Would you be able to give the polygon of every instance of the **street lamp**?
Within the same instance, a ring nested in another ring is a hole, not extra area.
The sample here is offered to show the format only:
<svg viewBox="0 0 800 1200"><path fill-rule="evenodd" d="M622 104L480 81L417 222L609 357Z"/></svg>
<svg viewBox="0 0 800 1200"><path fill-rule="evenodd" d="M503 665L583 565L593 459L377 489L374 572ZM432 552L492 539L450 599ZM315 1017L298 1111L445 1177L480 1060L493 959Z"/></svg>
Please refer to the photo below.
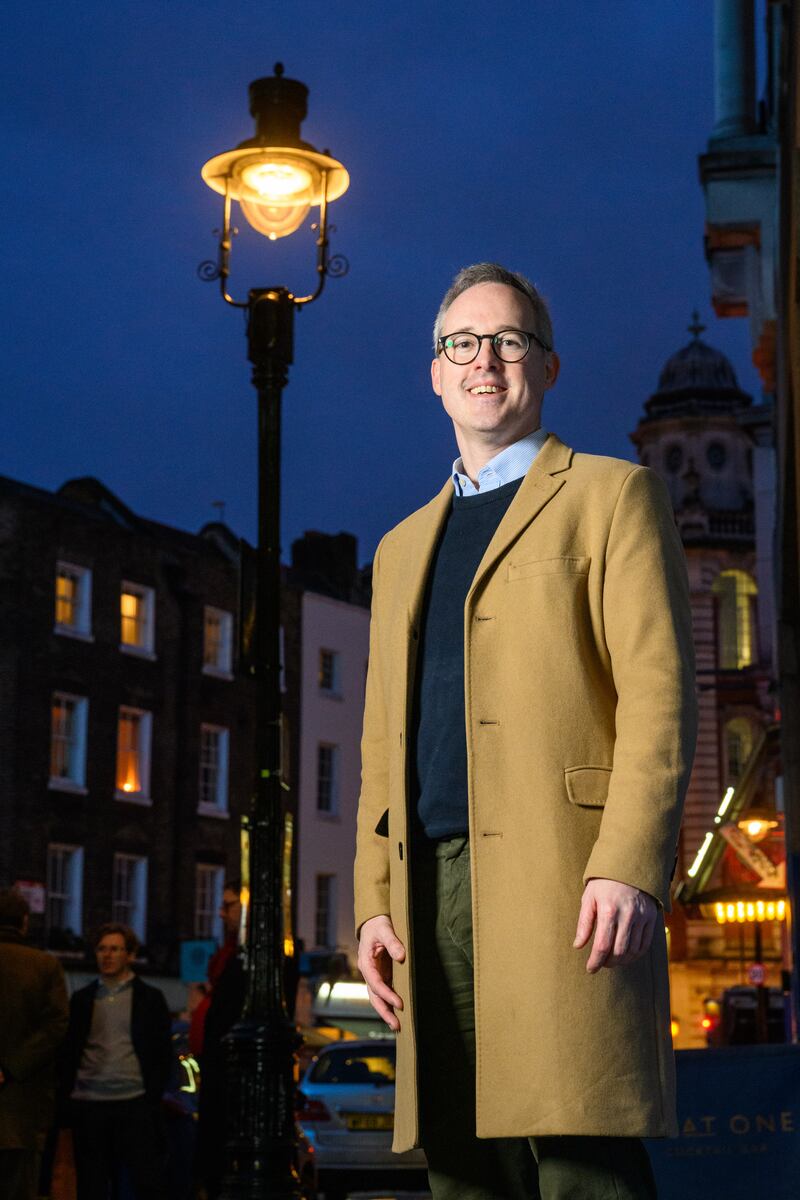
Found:
<svg viewBox="0 0 800 1200"><path fill-rule="evenodd" d="M249 917L246 940L247 992L243 1016L227 1036L228 1150L223 1195L231 1200L300 1197L294 1147L294 1056L299 1039L287 1012L283 980L283 805L281 767L280 614L280 456L281 396L293 358L293 321L295 309L318 298L328 275L344 275L348 265L343 257L328 258L327 205L346 191L350 177L340 162L300 139L300 124L306 114L308 90L301 82L284 78L280 62L272 75L249 84L250 111L256 122L256 136L209 160L202 168L203 181L224 197L217 261L200 264L201 279L219 281L224 301L247 312L248 355L258 396L258 532L253 670L256 686L256 766L252 807L249 819ZM317 229L317 285L313 292L300 298L283 286L251 289L246 301L237 301L227 291L232 240L231 203L237 201L250 225L271 240L291 234L302 224L311 207L320 207Z"/></svg>

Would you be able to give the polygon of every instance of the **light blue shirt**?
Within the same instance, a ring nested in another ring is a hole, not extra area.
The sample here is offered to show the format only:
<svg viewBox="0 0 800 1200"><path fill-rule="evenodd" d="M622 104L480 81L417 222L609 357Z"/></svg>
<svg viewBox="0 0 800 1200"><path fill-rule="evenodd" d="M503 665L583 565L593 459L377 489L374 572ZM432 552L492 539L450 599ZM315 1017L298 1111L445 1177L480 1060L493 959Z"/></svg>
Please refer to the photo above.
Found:
<svg viewBox="0 0 800 1200"><path fill-rule="evenodd" d="M478 487L474 485L470 478L465 474L462 460L459 456L453 463L452 475L456 496L472 496L499 488L524 476L527 472L547 439L548 433L541 428L507 447L492 458L482 467L478 475Z"/></svg>

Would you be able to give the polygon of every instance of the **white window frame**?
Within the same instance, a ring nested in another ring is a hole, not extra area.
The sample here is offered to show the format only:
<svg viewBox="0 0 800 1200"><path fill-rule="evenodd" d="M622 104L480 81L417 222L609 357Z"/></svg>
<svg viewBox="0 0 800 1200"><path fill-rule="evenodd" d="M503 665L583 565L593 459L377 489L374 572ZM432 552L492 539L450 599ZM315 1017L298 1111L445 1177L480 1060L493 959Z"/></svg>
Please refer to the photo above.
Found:
<svg viewBox="0 0 800 1200"><path fill-rule="evenodd" d="M223 896L225 877L225 868L217 864L197 863L195 869L194 934L196 938L212 938L221 944L223 937L222 919L219 914Z"/></svg>
<svg viewBox="0 0 800 1200"><path fill-rule="evenodd" d="M50 789L64 791L77 794L87 794L86 781L88 698L57 690L52 693L50 709L50 767L52 767L54 739L58 736L63 737L67 745L72 744L69 756L71 760L69 776L50 775L48 785ZM73 705L72 728L64 734L57 733L54 721L54 708L58 701Z"/></svg>
<svg viewBox="0 0 800 1200"><path fill-rule="evenodd" d="M140 942L146 942L148 873L148 857L115 851L113 858L112 877L112 921L127 925L133 930Z"/></svg>
<svg viewBox="0 0 800 1200"><path fill-rule="evenodd" d="M338 816L339 810L340 751L340 745L320 741L317 748L316 797L316 810L319 817L332 818ZM325 749L330 751L330 772L328 777L329 797L328 807L321 805L321 787L323 779L321 768L322 764L322 753Z"/></svg>
<svg viewBox="0 0 800 1200"><path fill-rule="evenodd" d="M157 657L154 652L155 638L155 590L151 587L135 583L128 580L123 580L120 587L120 604L119 609L120 631L120 640L119 647L122 652L153 660ZM129 594L135 596L143 602L144 610L142 626L142 639L141 643L124 642L122 634L123 621L122 608L122 594Z"/></svg>
<svg viewBox="0 0 800 1200"><path fill-rule="evenodd" d="M324 949L335 950L337 942L336 936L337 928L337 875L330 873L320 873L315 876L315 894L314 927L315 949ZM321 885L324 881L326 890L324 916L325 914L325 940L320 940L323 891Z"/></svg>
<svg viewBox="0 0 800 1200"><path fill-rule="evenodd" d="M54 596L56 612L54 619L54 630L57 634L76 638L80 640L94 641L91 630L92 610L92 572L89 568L62 560L56 562L55 585L55 592ZM58 598L58 581L61 576L73 576L77 585L76 621L72 623L59 621L57 616Z"/></svg>
<svg viewBox="0 0 800 1200"><path fill-rule="evenodd" d="M198 787L198 813L209 816L228 818L229 736L229 730L224 727L203 722L201 726L200 741ZM204 760L204 743L207 735L214 735L217 740L218 758L216 766L217 774L213 789L215 799L209 800L204 798L204 767L208 765Z"/></svg>
<svg viewBox="0 0 800 1200"><path fill-rule="evenodd" d="M233 613L214 606L204 605L203 635L203 663L202 670L204 674L227 680L233 680ZM220 636L218 661L207 661L209 646L209 623L213 618L219 621Z"/></svg>
<svg viewBox="0 0 800 1200"><path fill-rule="evenodd" d="M122 801L151 806L150 783L152 739L152 714L148 711L125 705L118 708L117 723L117 746L115 764L115 798ZM123 715L137 717L139 722L139 756L138 771L141 788L138 792L128 791L117 786L120 758L120 740L121 724Z"/></svg>
<svg viewBox="0 0 800 1200"><path fill-rule="evenodd" d="M83 869L84 851L83 847L59 843L50 843L47 848L47 893L45 922L48 933L54 929L69 930L78 938L83 934ZM55 924L52 919L51 901L55 898L65 902L65 911L63 923ZM58 859L66 890L55 891L53 886L56 867L56 859Z"/></svg>
<svg viewBox="0 0 800 1200"><path fill-rule="evenodd" d="M334 698L341 699L342 695L341 688L341 652L325 647L320 647L318 658L319 664L318 675L319 689L322 694ZM329 687L323 683L323 662L324 656L330 656L331 662L331 682Z"/></svg>

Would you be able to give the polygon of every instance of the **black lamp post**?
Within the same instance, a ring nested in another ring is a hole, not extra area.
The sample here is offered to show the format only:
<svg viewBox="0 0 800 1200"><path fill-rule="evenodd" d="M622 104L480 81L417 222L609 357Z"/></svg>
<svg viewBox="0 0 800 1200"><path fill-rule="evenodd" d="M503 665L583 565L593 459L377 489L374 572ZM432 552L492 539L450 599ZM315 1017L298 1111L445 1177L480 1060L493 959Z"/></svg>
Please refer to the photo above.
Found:
<svg viewBox="0 0 800 1200"><path fill-rule="evenodd" d="M348 267L344 258L328 259L327 205L346 191L350 178L341 163L300 139L300 123L306 114L308 89L298 81L285 79L279 62L274 75L254 81L249 88L251 114L256 118L256 136L206 162L201 173L206 183L225 198L217 261L201 264L200 273L205 280L219 279L224 301L247 312L248 355L258 398L258 536L253 671L256 683L256 765L249 828L249 907L246 943L247 991L244 1014L227 1037L228 1154L222 1195L229 1200L287 1200L301 1195L295 1164L294 1067L298 1036L287 1011L283 981L284 948L283 877L284 820L281 769L280 612L280 464L281 396L293 358L293 321L295 309L318 298L328 274L343 275ZM317 287L310 295L297 297L284 287L251 288L246 301L237 301L227 292L232 238L231 201L238 201L249 224L273 241L298 229L313 205L321 207L317 233Z"/></svg>

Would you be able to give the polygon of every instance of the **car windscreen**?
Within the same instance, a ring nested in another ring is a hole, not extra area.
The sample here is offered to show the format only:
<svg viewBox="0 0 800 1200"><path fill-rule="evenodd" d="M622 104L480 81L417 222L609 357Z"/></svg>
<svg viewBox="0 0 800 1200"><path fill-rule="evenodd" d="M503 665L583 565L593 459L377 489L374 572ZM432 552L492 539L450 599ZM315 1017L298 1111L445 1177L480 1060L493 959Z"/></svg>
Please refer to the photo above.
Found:
<svg viewBox="0 0 800 1200"><path fill-rule="evenodd" d="M395 1047L377 1049L367 1048L360 1051L353 1051L343 1047L325 1051L319 1057L310 1074L310 1080L316 1083L335 1084L362 1084L393 1085L395 1081Z"/></svg>

